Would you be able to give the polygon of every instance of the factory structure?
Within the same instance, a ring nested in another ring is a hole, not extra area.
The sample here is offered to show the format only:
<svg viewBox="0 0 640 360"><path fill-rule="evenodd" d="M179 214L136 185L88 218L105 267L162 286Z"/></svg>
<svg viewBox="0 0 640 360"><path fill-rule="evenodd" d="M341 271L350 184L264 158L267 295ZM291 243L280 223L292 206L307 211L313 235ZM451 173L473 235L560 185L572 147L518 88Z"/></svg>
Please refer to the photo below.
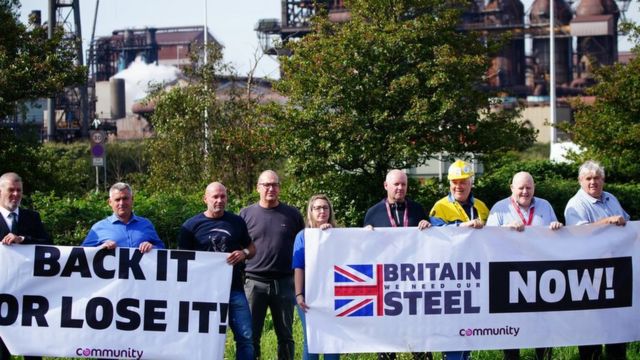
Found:
<svg viewBox="0 0 640 360"><path fill-rule="evenodd" d="M112 76L125 69L140 56L145 63L156 63L160 65L168 65L175 66L181 69L192 65L190 56L191 52L204 44L204 32L202 26L183 26L177 27L130 29L114 30L111 35L96 38L90 51L91 77L98 81L108 81ZM207 42L216 46L221 46L213 36L207 32Z"/></svg>
<svg viewBox="0 0 640 360"><path fill-rule="evenodd" d="M506 95L503 100L504 107L523 101L525 106L522 116L526 122L539 129L544 128L549 116L550 44L550 0L534 0L527 10L521 0L475 0L463 14L458 28L462 31L475 31L488 38L494 38L509 32L512 36L496 56L491 59L491 65L485 75L487 88ZM618 50L618 26L630 4L630 0L621 1L607 0L554 0L555 30L555 69L558 121L571 121L571 110L564 98L584 95L584 89L594 84L593 70L598 66L611 64L629 59L629 53L620 54ZM311 32L311 19L318 10L313 0L282 0L282 19L261 19L255 26L264 52L273 55L286 55L286 50L276 46L301 37ZM342 0L317 1L326 8L330 20L336 22L348 21L351 15ZM547 142L551 141L549 131L540 131L538 141ZM559 133L554 141L562 140L563 133Z"/></svg>
<svg viewBox="0 0 640 360"><path fill-rule="evenodd" d="M547 92L550 67L549 33L550 0L535 0L527 11L520 0L475 0L472 6L464 12L460 24L460 31L475 31L492 38L510 31L512 38L492 60L491 68L487 70L487 85L496 89L503 89L515 96L543 95ZM628 8L630 1L598 0L555 0L555 59L557 83L559 94L573 95L580 92L575 90L589 85L592 80L592 69L598 65L610 65L618 61L618 23ZM286 51L273 46L303 36L311 31L310 21L317 9L312 0L282 0L282 19L261 19L256 26L263 49L267 54L278 55ZM337 22L349 21L349 13L342 0L319 1L327 7L329 20ZM527 42L531 48L526 49Z"/></svg>
<svg viewBox="0 0 640 360"><path fill-rule="evenodd" d="M499 53L493 57L485 75L487 88L504 95L502 105L506 107L524 103L523 120L531 126L541 130L538 137L539 142L562 141L563 134L559 133L559 139L550 139L550 133L544 130L549 117L549 101L550 59L555 58L555 69L558 121L570 121L572 111L565 98L584 95L584 89L594 84L593 69L601 65L611 65L629 58L629 54L618 52L618 24L623 18L631 0L554 0L555 26L555 55L550 55L550 0L534 0L527 9L520 0L475 0L462 16L459 25L459 31L475 31L486 37L497 37L509 31L512 36ZM40 108L32 108L27 116L31 120L44 123L47 139L52 140L86 136L89 128L100 127L114 133L120 128L131 127L131 137L150 135L150 126L145 122L150 108L126 104L122 99L127 91L122 80L116 75L138 61L159 66L184 68L192 65L189 54L205 42L204 26L183 26L179 27L112 30L111 35L98 37L92 32L90 46L86 53L78 49L78 63L88 65L89 81L48 100L42 100ZM339 22L349 21L350 13L342 0L281 0L281 19L260 19L254 28L265 54L276 56L287 55L286 50L275 45L303 37L311 31L311 19L318 11L318 6L325 6L330 21ZM63 26L71 39L82 39L79 11L79 0L49 0L49 20L42 25L38 11L33 12L34 26ZM273 93L268 81L257 81L259 92L285 101ZM207 42L219 45L215 38L207 32ZM168 85L180 84L179 76ZM133 117L133 124L124 127L125 119L130 122ZM118 138L125 134L120 129ZM96 5L95 20L99 13Z"/></svg>

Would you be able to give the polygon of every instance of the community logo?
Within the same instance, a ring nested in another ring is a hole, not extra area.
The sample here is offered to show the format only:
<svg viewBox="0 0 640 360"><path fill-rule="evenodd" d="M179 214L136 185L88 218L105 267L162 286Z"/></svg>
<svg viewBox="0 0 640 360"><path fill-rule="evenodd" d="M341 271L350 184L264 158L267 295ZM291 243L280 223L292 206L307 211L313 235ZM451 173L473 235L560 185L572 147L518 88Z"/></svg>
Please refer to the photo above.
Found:
<svg viewBox="0 0 640 360"><path fill-rule="evenodd" d="M130 348L122 349L96 348L80 347L76 349L75 354L82 357L103 358L115 358L136 359L138 360L142 358L144 351Z"/></svg>
<svg viewBox="0 0 640 360"><path fill-rule="evenodd" d="M479 313L480 309L478 298L480 287L481 268L479 262L460 262L458 263L433 263L365 264L356 264L334 265L333 269L334 287L334 306L335 316L340 317L419 315Z"/></svg>
<svg viewBox="0 0 640 360"><path fill-rule="evenodd" d="M514 327L507 325L507 326L495 328L475 328L459 329L459 335L464 337L479 336L510 336L517 337L520 331L520 327Z"/></svg>

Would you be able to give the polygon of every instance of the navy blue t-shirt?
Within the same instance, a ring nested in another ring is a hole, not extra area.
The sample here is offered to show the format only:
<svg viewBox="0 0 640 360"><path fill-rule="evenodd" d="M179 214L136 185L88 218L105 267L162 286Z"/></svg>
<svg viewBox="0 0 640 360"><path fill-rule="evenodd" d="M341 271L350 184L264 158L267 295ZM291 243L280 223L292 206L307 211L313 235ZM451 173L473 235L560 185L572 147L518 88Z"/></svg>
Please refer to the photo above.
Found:
<svg viewBox="0 0 640 360"><path fill-rule="evenodd" d="M210 218L201 213L187 220L181 227L178 242L178 249L230 253L236 250L241 250L247 247L250 243L250 239L245 221L240 217L234 214L225 211L222 217L218 218ZM232 283L231 289L236 290L243 291L243 280L245 264L242 262L234 265Z"/></svg>

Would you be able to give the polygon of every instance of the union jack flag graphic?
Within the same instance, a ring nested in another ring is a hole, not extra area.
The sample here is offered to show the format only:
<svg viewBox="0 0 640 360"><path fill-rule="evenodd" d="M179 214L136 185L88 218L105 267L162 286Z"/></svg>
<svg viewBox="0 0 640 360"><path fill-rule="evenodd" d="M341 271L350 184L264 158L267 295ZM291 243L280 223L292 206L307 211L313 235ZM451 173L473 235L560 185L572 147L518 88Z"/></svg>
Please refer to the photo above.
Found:
<svg viewBox="0 0 640 360"><path fill-rule="evenodd" d="M337 317L366 316L374 316L374 310L376 316L383 316L383 286L382 265L364 264L366 265L334 265L334 309Z"/></svg>

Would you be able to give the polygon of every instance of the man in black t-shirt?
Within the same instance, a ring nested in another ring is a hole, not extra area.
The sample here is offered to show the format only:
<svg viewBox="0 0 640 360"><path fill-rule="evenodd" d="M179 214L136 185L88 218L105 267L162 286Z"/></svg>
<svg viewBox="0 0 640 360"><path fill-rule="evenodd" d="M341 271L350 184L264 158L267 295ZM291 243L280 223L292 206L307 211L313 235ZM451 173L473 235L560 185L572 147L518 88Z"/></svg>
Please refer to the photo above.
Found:
<svg viewBox="0 0 640 360"><path fill-rule="evenodd" d="M364 225L369 228L384 227L417 227L422 230L431 226L430 222L426 219L427 215L423 207L418 203L407 198L408 182L407 175L402 171L398 169L394 169L388 172L383 185L387 193L386 197L368 209L364 221ZM413 353L412 355L414 360L433 360L432 353ZM394 353L378 353L378 360L396 360L396 354Z"/></svg>
<svg viewBox="0 0 640 360"><path fill-rule="evenodd" d="M208 251L229 253L226 262L233 266L233 273L229 304L229 323L233 333L236 344L236 360L254 360L254 354L251 315L248 302L243 289L244 261L254 256L256 251L255 247L249 236L246 224L242 218L225 210L227 202L227 194L225 186L218 182L213 182L207 186L203 200L207 206L207 210L187 220L181 227L178 245L178 249L189 250Z"/></svg>
<svg viewBox="0 0 640 360"><path fill-rule="evenodd" d="M304 220L298 210L279 201L280 183L277 175L274 171L266 170L259 177L257 187L260 197L260 201L241 210L240 215L246 222L250 236L257 249L256 257L247 262L247 278L245 282L245 291L250 305L253 322L253 333L255 354L256 358L260 358L260 341L267 309L271 311L274 327L278 341L278 360L294 359L294 343L292 329L295 292L293 279L292 260L293 246L296 234L304 228Z"/></svg>
<svg viewBox="0 0 640 360"><path fill-rule="evenodd" d="M364 221L364 226L377 227L417 227L421 230L430 227L424 208L418 203L407 198L408 182L407 176L403 171L396 169L389 171L383 184L387 194L385 198L367 210Z"/></svg>

